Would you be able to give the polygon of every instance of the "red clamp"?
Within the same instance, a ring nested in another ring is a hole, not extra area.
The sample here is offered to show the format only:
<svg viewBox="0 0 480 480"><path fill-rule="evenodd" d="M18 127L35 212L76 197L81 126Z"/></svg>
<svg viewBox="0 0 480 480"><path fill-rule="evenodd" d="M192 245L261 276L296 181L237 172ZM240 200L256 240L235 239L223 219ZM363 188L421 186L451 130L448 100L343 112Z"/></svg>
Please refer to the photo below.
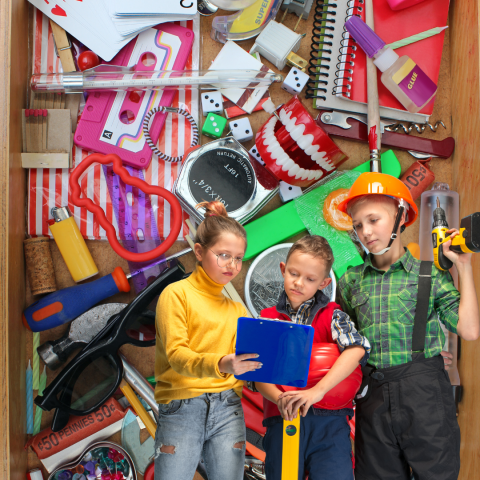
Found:
<svg viewBox="0 0 480 480"><path fill-rule="evenodd" d="M122 161L119 156L112 154L106 155L95 153L85 158L72 172L70 176L69 183L72 196L72 203L76 206L85 208L96 216L101 226L105 229L109 243L117 254L128 261L135 262L142 262L151 261L163 254L170 248L178 237L182 224L182 212L180 204L177 198L169 191L159 186L148 185L145 181L131 176L123 166ZM85 171L94 163L105 165L113 164L113 170L121 179L125 184L134 186L146 193L151 195L155 195L164 199L170 204L172 211L173 224L169 235L162 244L150 251L141 253L133 253L122 247L118 240L114 226L108 221L102 208L90 199L81 196L80 178Z"/></svg>

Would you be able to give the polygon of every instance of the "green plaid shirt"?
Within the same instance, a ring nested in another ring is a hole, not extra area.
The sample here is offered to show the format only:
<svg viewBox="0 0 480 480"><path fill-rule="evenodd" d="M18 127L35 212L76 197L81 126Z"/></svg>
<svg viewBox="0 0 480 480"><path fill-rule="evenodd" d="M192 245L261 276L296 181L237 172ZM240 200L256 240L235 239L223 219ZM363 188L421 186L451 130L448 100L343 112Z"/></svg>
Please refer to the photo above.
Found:
<svg viewBox="0 0 480 480"><path fill-rule="evenodd" d="M407 249L405 254L386 271L373 267L370 254L364 264L348 269L339 282L342 307L356 325L358 332L369 340L372 348L369 363L378 368L394 367L412 360L412 341L413 325L417 301L420 261L415 259ZM439 319L449 331L456 333L460 295L453 283L450 273L441 271L432 265L432 284L429 302L425 344L425 357L428 358L439 355L445 343L445 337Z"/></svg>

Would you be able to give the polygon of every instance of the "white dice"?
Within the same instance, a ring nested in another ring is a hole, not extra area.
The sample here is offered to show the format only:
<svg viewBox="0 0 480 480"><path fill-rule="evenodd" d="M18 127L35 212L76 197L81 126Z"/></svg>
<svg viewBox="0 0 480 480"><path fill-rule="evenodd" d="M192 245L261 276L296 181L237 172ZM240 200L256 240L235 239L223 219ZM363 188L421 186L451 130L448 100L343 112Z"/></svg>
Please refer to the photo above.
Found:
<svg viewBox="0 0 480 480"><path fill-rule="evenodd" d="M234 138L239 142L245 142L253 139L253 131L250 122L248 118L244 117L244 118L234 120L229 122L229 127L231 131Z"/></svg>
<svg viewBox="0 0 480 480"><path fill-rule="evenodd" d="M279 193L281 201L285 203L298 197L302 195L302 189L297 186L290 185L280 180L279 185Z"/></svg>
<svg viewBox="0 0 480 480"><path fill-rule="evenodd" d="M223 99L222 94L218 91L214 91L205 93L201 95L203 115L205 116L209 113L222 113L223 109Z"/></svg>
<svg viewBox="0 0 480 480"><path fill-rule="evenodd" d="M252 155L261 165L265 165L265 163L261 157L258 151L256 146L254 145L249 151L250 155Z"/></svg>
<svg viewBox="0 0 480 480"><path fill-rule="evenodd" d="M285 90L289 93L293 95L298 94L302 91L309 79L309 76L296 67L293 67L288 74L281 86L281 88Z"/></svg>

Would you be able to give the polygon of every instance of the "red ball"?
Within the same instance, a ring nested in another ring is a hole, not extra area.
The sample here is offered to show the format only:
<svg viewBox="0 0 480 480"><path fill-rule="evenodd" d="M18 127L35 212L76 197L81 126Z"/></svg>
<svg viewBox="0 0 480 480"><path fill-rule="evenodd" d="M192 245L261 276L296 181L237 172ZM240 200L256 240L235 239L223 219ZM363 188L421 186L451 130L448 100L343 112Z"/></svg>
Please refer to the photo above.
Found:
<svg viewBox="0 0 480 480"><path fill-rule="evenodd" d="M94 67L99 65L100 63L99 57L93 52L91 51L84 51L84 52L80 54L77 60L78 67L80 71L83 71Z"/></svg>

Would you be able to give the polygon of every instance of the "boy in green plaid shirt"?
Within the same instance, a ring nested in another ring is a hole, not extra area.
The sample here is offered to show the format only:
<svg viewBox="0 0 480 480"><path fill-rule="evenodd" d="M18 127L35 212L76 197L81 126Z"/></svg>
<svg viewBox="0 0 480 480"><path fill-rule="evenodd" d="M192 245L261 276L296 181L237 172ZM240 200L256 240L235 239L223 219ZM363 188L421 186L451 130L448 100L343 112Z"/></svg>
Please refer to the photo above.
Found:
<svg viewBox="0 0 480 480"><path fill-rule="evenodd" d="M440 353L446 339L439 322L465 340L476 340L480 333L479 309L475 290L470 254L459 255L450 250L451 240L443 244L444 253L456 266L462 287L462 297L454 286L450 273L439 270L429 262L419 262L402 245L399 233L416 219L418 212L408 189L400 180L386 174L364 173L353 184L347 198L337 208L350 216L358 238L370 253L363 265L350 268L339 281L342 307L355 323L359 333L368 339L372 348L368 364L364 371L364 384L356 405L355 480L410 480L412 470L415 480L453 480L458 478L460 463L460 435L451 385ZM456 229L450 229L451 239L459 233Z"/></svg>

